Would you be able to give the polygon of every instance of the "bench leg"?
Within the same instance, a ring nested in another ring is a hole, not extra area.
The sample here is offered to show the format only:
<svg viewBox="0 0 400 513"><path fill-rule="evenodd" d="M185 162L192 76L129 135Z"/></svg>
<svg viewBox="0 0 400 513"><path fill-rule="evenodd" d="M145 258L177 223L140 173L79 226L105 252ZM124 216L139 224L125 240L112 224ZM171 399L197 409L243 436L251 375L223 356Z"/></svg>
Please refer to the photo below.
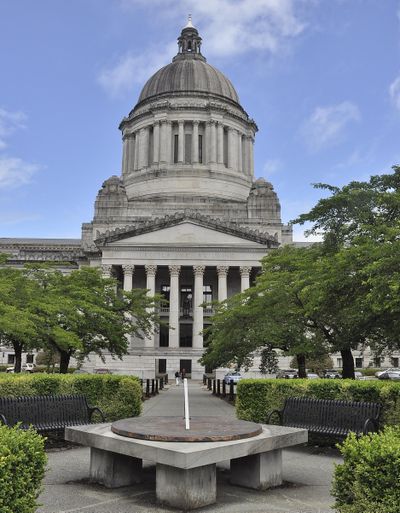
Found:
<svg viewBox="0 0 400 513"><path fill-rule="evenodd" d="M90 459L90 481L101 484L108 488L116 488L130 485L141 482L142 466L142 461L143 460L95 448L91 448Z"/></svg>
<svg viewBox="0 0 400 513"><path fill-rule="evenodd" d="M280 449L267 452L251 455L244 457L231 460L231 475L230 480L232 484L255 489L265 489L275 487L282 484L282 452Z"/></svg>
<svg viewBox="0 0 400 513"><path fill-rule="evenodd" d="M156 495L159 502L179 509L186 510L197 508L216 503L216 465L212 464L190 469L182 469L161 464L157 464L156 469Z"/></svg>

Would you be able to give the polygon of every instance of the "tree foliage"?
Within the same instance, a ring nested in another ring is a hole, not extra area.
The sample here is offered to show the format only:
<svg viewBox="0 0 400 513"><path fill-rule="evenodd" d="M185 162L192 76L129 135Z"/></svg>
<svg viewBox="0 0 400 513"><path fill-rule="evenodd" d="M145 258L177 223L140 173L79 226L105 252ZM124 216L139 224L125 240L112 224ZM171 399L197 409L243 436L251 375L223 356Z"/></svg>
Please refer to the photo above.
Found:
<svg viewBox="0 0 400 513"><path fill-rule="evenodd" d="M217 307L211 326L206 330L209 343L202 360L206 364L214 367L233 363L237 365L248 364L253 352L267 344L296 356L300 366L300 375L305 375L305 358L329 352L340 352L343 360L343 377L354 377L354 363L351 350L370 344L377 350L400 348L400 167L395 167L392 174L371 177L368 182L352 182L341 189L320 183L315 186L331 193L328 198L321 199L310 212L299 217L295 223L313 222L309 234L323 232L323 243L304 248L286 246L272 252L262 260L262 272L255 285L243 293L230 298Z"/></svg>

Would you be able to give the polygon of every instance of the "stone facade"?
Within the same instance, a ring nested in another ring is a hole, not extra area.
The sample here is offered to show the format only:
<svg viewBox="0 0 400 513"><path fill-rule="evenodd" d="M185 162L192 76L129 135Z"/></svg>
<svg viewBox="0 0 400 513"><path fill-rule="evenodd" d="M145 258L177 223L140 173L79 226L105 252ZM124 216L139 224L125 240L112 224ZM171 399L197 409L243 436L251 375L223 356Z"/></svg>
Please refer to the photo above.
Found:
<svg viewBox="0 0 400 513"><path fill-rule="evenodd" d="M133 287L146 287L152 293L162 293L169 301L169 306L162 309L161 316L169 321L170 329L161 329L147 339L130 340L130 353L123 362L110 360L105 364L117 372L129 372L148 378L159 372L173 372L183 368L200 378L204 370L197 362L203 351L202 330L212 312L211 308L202 308L201 303L221 300L248 287L260 269L260 260L266 253L282 244L292 243L292 232L290 226L282 224L279 200L271 184L263 179L255 180L253 149L257 126L242 107L233 85L222 73L208 64L201 52L201 36L189 21L178 39L178 53L170 64L158 71L144 86L136 105L120 125L122 136L122 163L120 176L113 176L104 182L95 201L93 221L82 224L82 240L25 240L9 239L0 241L0 251L12 253L14 265L33 260L69 262L65 270L83 265L101 266L105 275L114 275L124 289L129 290ZM88 366L105 366L93 358Z"/></svg>

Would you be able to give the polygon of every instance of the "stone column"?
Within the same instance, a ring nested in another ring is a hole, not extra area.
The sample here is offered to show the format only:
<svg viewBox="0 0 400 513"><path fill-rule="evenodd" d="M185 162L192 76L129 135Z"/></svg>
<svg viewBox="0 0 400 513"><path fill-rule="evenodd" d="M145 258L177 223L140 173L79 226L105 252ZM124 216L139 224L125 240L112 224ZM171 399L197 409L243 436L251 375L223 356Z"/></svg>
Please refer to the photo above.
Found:
<svg viewBox="0 0 400 513"><path fill-rule="evenodd" d="M172 162L172 152L171 154L172 146L172 124L169 120L166 123L166 143L165 147L166 155L166 163L169 164Z"/></svg>
<svg viewBox="0 0 400 513"><path fill-rule="evenodd" d="M248 175L249 175L248 166L249 168L248 159L248 152L247 137L248 136L244 135L242 140L242 144L243 164L243 174Z"/></svg>
<svg viewBox="0 0 400 513"><path fill-rule="evenodd" d="M218 121L217 128L217 140L218 138L217 145L217 161L220 165L224 163L224 149L223 145L224 141L224 128L222 123Z"/></svg>
<svg viewBox="0 0 400 513"><path fill-rule="evenodd" d="M217 150L216 129L216 125L215 121L211 120L210 123L210 157L209 162L212 163L216 163L217 161Z"/></svg>
<svg viewBox="0 0 400 513"><path fill-rule="evenodd" d="M140 136L139 138L140 133L137 131L135 134L134 141L135 139L135 150L133 166L134 171L137 171L139 168L139 142Z"/></svg>
<svg viewBox="0 0 400 513"><path fill-rule="evenodd" d="M237 134L237 144L238 148L237 163L237 168L240 173L242 173L243 169L243 165L242 148L242 135L240 131L238 131Z"/></svg>
<svg viewBox="0 0 400 513"><path fill-rule="evenodd" d="M155 296L155 279L157 270L157 266L151 264L149 265L145 265L146 275L146 287L148 290L148 296ZM155 344L154 333L152 333L146 337L144 343L145 341L145 347L149 347L153 348Z"/></svg>
<svg viewBox="0 0 400 513"><path fill-rule="evenodd" d="M225 266L221 265L223 266L217 266L218 280L218 301L223 301L227 299L227 275L229 270L229 266Z"/></svg>
<svg viewBox="0 0 400 513"><path fill-rule="evenodd" d="M138 170L142 169L144 166L144 130L143 128L137 131L137 154Z"/></svg>
<svg viewBox="0 0 400 513"><path fill-rule="evenodd" d="M122 265L124 279L123 283L123 287L124 291L131 291L132 289L132 279L134 271L134 265L129 264L127 265Z"/></svg>
<svg viewBox="0 0 400 513"><path fill-rule="evenodd" d="M173 347L175 348L179 347L179 321L180 317L179 284L179 277L181 266L177 265L169 265L170 277L170 303L169 308L170 312L169 319L169 323L170 327L169 332L169 347Z"/></svg>
<svg viewBox="0 0 400 513"><path fill-rule="evenodd" d="M102 274L103 278L111 278L112 272L112 265L108 264L102 264L101 266L102 270Z"/></svg>
<svg viewBox="0 0 400 513"><path fill-rule="evenodd" d="M205 124L203 147L203 164L208 164L210 161L210 123L208 120Z"/></svg>
<svg viewBox="0 0 400 513"><path fill-rule="evenodd" d="M235 140L235 136L234 129L230 127L228 127L228 163L227 167L231 169L235 169L235 150Z"/></svg>
<svg viewBox="0 0 400 513"><path fill-rule="evenodd" d="M160 140L159 155L159 159L160 163L166 163L167 159L166 157L167 155L167 120L164 119L160 121Z"/></svg>
<svg viewBox="0 0 400 513"><path fill-rule="evenodd" d="M254 175L254 138L252 137L250 137L249 152L249 174L252 178Z"/></svg>
<svg viewBox="0 0 400 513"><path fill-rule="evenodd" d="M150 127L145 127L143 130L143 167L146 167L150 165L149 158L149 154L150 134Z"/></svg>
<svg viewBox="0 0 400 513"><path fill-rule="evenodd" d="M203 349L203 335L199 333L203 330L203 307L199 305L203 304L203 277L205 269L205 266L201 265L196 265L198 266L194 266L194 291L193 314L193 349Z"/></svg>
<svg viewBox="0 0 400 513"><path fill-rule="evenodd" d="M195 164L199 162L199 122L197 121L193 121L192 143L192 163Z"/></svg>
<svg viewBox="0 0 400 513"><path fill-rule="evenodd" d="M247 266L241 266L240 268L241 282L241 293L250 287L250 277L251 267Z"/></svg>
<svg viewBox="0 0 400 513"><path fill-rule="evenodd" d="M184 121L179 121L178 124L178 163L183 163L184 161Z"/></svg>
<svg viewBox="0 0 400 513"><path fill-rule="evenodd" d="M122 166L122 174L125 176L128 172L128 140L127 135L124 135L123 138L123 147Z"/></svg>
<svg viewBox="0 0 400 513"><path fill-rule="evenodd" d="M153 163L156 164L159 162L160 142L160 125L159 121L155 121L153 128Z"/></svg>

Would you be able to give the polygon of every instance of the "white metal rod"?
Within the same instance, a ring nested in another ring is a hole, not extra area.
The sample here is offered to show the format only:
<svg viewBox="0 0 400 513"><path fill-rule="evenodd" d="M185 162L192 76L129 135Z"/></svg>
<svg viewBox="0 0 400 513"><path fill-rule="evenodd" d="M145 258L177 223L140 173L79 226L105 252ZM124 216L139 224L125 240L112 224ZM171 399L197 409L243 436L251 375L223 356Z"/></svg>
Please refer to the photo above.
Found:
<svg viewBox="0 0 400 513"><path fill-rule="evenodd" d="M185 429L188 430L190 429L189 410L188 385L187 380L187 379L188 378L184 378L183 382L184 386L184 397L185 425Z"/></svg>

